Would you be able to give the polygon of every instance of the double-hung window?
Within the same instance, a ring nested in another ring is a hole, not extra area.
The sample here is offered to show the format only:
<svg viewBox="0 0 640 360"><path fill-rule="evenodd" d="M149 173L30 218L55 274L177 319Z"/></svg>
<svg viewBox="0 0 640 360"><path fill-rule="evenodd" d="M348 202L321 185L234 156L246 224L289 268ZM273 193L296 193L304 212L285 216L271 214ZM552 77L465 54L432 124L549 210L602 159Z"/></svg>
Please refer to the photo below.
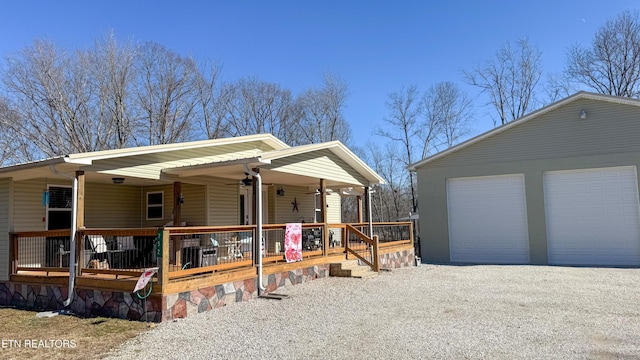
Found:
<svg viewBox="0 0 640 360"><path fill-rule="evenodd" d="M147 213L146 220L162 220L164 212L163 209L164 191L159 191L157 192L150 192L146 193L147 203Z"/></svg>
<svg viewBox="0 0 640 360"><path fill-rule="evenodd" d="M47 230L64 229L71 229L72 205L72 188L67 186L61 186L49 185L47 191L48 195L47 208Z"/></svg>

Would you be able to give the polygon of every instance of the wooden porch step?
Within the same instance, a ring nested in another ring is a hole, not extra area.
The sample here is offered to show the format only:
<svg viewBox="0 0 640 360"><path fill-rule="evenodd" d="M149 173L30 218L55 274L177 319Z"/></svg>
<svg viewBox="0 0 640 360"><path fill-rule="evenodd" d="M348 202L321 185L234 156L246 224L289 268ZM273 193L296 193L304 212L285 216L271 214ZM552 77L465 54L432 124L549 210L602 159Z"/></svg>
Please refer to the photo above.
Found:
<svg viewBox="0 0 640 360"><path fill-rule="evenodd" d="M341 277L366 278L374 277L378 275L378 273L373 271L369 266L360 266L358 260L347 260L337 263L330 263L330 276Z"/></svg>

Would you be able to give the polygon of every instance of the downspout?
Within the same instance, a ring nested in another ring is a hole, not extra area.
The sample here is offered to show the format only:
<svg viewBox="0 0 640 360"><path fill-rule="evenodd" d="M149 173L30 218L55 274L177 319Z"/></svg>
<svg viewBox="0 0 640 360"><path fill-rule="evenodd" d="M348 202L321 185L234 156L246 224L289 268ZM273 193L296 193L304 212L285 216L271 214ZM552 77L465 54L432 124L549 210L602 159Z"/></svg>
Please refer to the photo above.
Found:
<svg viewBox="0 0 640 360"><path fill-rule="evenodd" d="M69 277L68 298L63 303L66 308L72 302L72 296L74 289L75 276L77 264L76 259L76 244L75 246L77 227L77 194L78 182L77 177L58 172L55 168L55 165L50 165L49 167L52 173L57 175L61 175L73 180L72 195L72 217L71 222L70 245Z"/></svg>
<svg viewBox="0 0 640 360"><path fill-rule="evenodd" d="M249 164L244 164L246 172L253 176L256 180L256 226L256 244L258 251L258 296L262 292L266 291L263 285L263 275L262 256L263 258L262 249L262 219L263 215L262 204L262 180L260 174L251 170L248 165Z"/></svg>
<svg viewBox="0 0 640 360"><path fill-rule="evenodd" d="M370 238L373 238L373 234L372 215L372 204L371 191L371 187L369 186L365 189L367 189L367 199L368 222L368 226L369 234Z"/></svg>
<svg viewBox="0 0 640 360"><path fill-rule="evenodd" d="M373 199L371 199L371 184L367 188L367 212L369 224L369 238L373 241L373 211L370 209L373 208ZM378 259L375 259L378 257L378 253L374 251L376 245L371 245L371 259L374 264L378 264ZM374 265L374 271L379 271L378 265Z"/></svg>

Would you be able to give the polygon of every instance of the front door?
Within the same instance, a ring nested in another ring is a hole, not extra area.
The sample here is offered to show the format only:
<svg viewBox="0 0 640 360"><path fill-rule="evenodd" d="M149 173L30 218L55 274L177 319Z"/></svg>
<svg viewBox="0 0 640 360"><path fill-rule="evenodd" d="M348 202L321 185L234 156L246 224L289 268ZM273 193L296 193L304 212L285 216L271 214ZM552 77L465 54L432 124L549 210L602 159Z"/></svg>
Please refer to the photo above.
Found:
<svg viewBox="0 0 640 360"><path fill-rule="evenodd" d="M239 192L240 196L239 201L240 216L239 223L245 225L250 225L254 223L252 208L253 210L253 191L251 186L241 186ZM263 223L267 223L266 222L268 218L267 213L268 209L268 205L267 189L263 187L262 195Z"/></svg>

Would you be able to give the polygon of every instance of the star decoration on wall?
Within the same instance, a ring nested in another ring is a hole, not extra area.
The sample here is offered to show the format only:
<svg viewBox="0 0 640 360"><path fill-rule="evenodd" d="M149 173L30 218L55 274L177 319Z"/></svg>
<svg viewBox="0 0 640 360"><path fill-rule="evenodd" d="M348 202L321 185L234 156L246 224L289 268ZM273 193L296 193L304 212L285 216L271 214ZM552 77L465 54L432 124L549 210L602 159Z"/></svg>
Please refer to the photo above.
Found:
<svg viewBox="0 0 640 360"><path fill-rule="evenodd" d="M293 202L290 203L294 206L293 207L292 211L294 211L299 212L298 205L299 207L299 203L297 201L297 197L295 197Z"/></svg>

